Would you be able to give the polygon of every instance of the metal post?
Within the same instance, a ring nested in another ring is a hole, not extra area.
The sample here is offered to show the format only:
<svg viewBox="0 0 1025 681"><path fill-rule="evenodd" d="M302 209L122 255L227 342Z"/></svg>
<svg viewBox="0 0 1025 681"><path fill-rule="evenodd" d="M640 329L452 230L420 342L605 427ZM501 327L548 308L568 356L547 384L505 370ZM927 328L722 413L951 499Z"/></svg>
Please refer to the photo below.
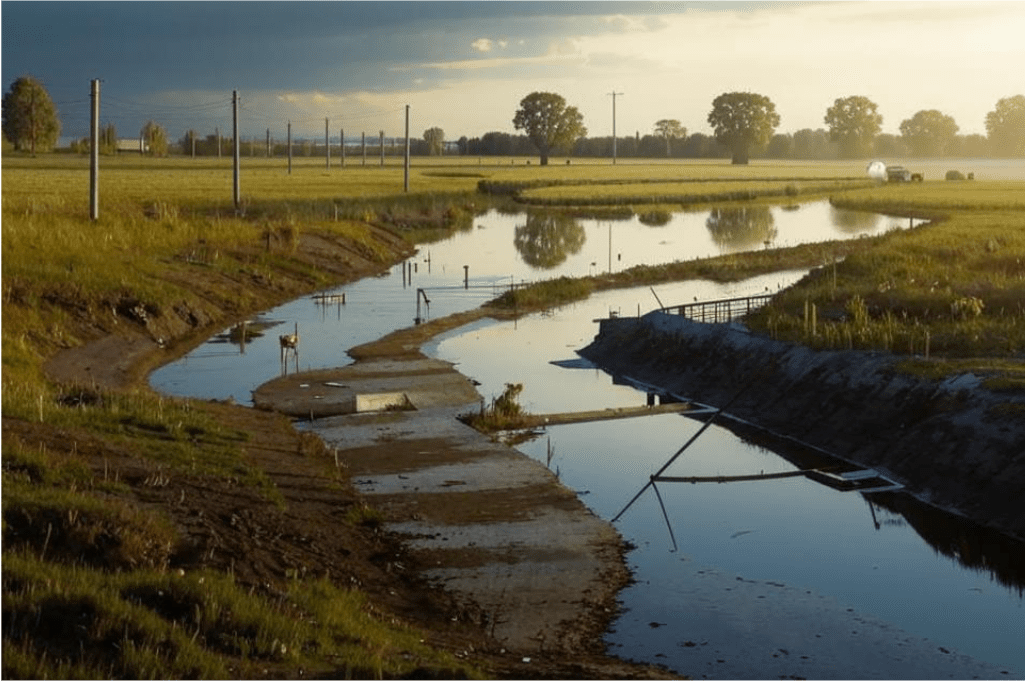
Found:
<svg viewBox="0 0 1025 681"><path fill-rule="evenodd" d="M240 102L237 90L233 90L233 192L234 204L236 211L239 210L241 204L240 195L240 149L239 126L239 114Z"/></svg>
<svg viewBox="0 0 1025 681"><path fill-rule="evenodd" d="M90 167L90 220L97 221L99 216L99 187L98 183L99 165L99 123L100 83L99 79L92 79L91 84L91 121L90 130L91 144Z"/></svg>
<svg viewBox="0 0 1025 681"><path fill-rule="evenodd" d="M410 113L410 105L405 105L405 136L404 159L404 192L408 193L409 189L410 152L410 137L409 133Z"/></svg>
<svg viewBox="0 0 1025 681"><path fill-rule="evenodd" d="M611 93L613 106L613 136L612 145L613 165L616 165L617 150L616 129L616 99L617 95L623 95L614 91Z"/></svg>

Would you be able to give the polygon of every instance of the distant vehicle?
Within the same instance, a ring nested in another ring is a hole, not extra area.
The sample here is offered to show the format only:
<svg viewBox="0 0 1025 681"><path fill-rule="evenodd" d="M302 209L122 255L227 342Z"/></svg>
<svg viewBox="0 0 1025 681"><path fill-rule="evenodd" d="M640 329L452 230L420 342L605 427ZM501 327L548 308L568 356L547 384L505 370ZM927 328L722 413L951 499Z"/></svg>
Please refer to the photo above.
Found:
<svg viewBox="0 0 1025 681"><path fill-rule="evenodd" d="M910 182L912 179L912 173L902 166L886 166L887 181L893 183Z"/></svg>

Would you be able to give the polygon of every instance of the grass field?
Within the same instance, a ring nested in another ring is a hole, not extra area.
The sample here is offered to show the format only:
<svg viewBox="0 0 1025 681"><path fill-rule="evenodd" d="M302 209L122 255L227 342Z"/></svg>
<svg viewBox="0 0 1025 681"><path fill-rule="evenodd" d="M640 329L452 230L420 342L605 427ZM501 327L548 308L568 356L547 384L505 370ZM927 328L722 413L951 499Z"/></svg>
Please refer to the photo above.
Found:
<svg viewBox="0 0 1025 681"><path fill-rule="evenodd" d="M127 310L136 316L188 302L201 309L200 293L190 290L190 272L264 282L263 293L242 294L233 303L240 312L262 309L282 277L310 290L332 282L295 252L302 235L330 235L382 264L395 255L373 235L382 225L414 241L446 233L483 209L519 198L574 205L573 210L613 206L624 211L678 209L683 195L715 200L792 200L836 190L834 200L847 206L936 218L924 228L831 246L816 245L629 270L610 277L558 280L498 302L523 311L578 299L597 289L689 278L740 278L762 272L826 264L825 252L846 254L841 263L820 268L750 322L769 334L824 348L870 348L909 355L905 370L931 375L978 370L1008 390L1025 390L1025 184L1019 164L932 161L907 167L927 174L923 184L852 189L843 179L862 177L864 163L755 163L742 168L720 161L681 163L561 159L542 169L535 159L414 159L407 195L399 160L325 168L323 159L296 158L290 175L284 159L242 159L240 211L233 206L231 159L101 158L99 221L88 220L88 159L64 154L29 158L5 155L2 168L3 354L4 676L252 676L267 664L283 670L324 663L325 658L357 675L394 676L412 672L408 659L444 675L479 673L420 646L416 634L372 618L358 593L316 580L297 580L285 598L270 598L240 587L227 574L193 574L180 579L166 571L166 555L177 533L160 513L140 513L126 484L42 445L8 435L7 422L30 424L60 441L70 437L136 457L158 470L229 479L254 490L270 505L283 503L273 485L239 455L247 435L222 426L198 404L159 396L148 390L118 391L55 384L44 376L43 363L55 353L99 334L123 332ZM119 573L58 560L56 545L95 545L104 532L117 534L124 552ZM93 613L89 631L39 628L84 612ZM37 541L7 541L14 519L30 523ZM938 180L951 168L977 173L974 183ZM509 191L497 197L477 192L482 180ZM735 195L739 184L769 195L756 199ZM158 616L168 606L182 610L178 619Z"/></svg>

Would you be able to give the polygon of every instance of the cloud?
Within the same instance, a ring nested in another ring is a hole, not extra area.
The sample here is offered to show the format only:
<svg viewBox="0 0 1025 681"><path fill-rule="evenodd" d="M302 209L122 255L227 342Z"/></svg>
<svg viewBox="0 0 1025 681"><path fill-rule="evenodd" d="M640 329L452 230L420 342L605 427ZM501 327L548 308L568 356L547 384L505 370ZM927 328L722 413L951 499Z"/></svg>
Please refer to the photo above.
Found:
<svg viewBox="0 0 1025 681"><path fill-rule="evenodd" d="M490 52L493 44L491 40L487 38L479 38L471 43L471 47L480 52Z"/></svg>

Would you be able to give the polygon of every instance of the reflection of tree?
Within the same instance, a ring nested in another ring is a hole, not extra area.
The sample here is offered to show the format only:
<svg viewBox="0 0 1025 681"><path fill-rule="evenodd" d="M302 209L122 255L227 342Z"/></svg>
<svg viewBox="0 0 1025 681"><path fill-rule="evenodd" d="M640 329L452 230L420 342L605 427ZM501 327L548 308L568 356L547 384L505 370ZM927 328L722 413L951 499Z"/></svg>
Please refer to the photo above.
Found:
<svg viewBox="0 0 1025 681"><path fill-rule="evenodd" d="M871 212L847 210L843 209L831 208L830 214L831 220L835 228L839 231L846 234L866 233L874 231L877 227L881 216Z"/></svg>
<svg viewBox="0 0 1025 681"><path fill-rule="evenodd" d="M745 206L743 207L728 207L712 209L706 221L706 226L710 232L715 243L724 251L738 251L754 249L766 242L772 242L777 235L773 216L768 206Z"/></svg>
<svg viewBox="0 0 1025 681"><path fill-rule="evenodd" d="M528 213L525 224L515 227L514 245L526 264L539 269L550 269L556 267L565 261L569 255L578 253L583 246L586 238L584 229L573 217L552 213Z"/></svg>

